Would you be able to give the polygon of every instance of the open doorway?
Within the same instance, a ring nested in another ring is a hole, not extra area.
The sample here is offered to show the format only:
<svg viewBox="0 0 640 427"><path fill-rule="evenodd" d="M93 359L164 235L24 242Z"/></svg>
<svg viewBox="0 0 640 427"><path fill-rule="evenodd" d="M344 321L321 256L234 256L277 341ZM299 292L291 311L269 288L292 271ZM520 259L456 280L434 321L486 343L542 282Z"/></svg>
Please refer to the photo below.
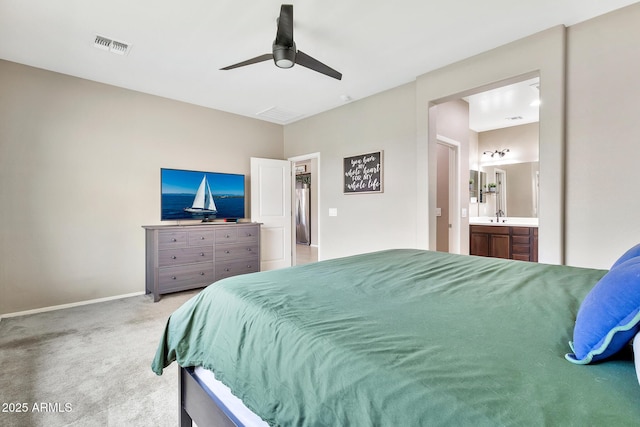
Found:
<svg viewBox="0 0 640 427"><path fill-rule="evenodd" d="M318 261L319 239L319 222L318 218L319 206L319 190L320 186L319 163L320 157L319 153L289 158L292 163L294 174L292 194L293 220L292 228L293 242L293 265L299 265Z"/></svg>
<svg viewBox="0 0 640 427"><path fill-rule="evenodd" d="M514 78L502 84L498 83L468 91L464 96L450 98L431 107L428 113L435 123L435 137L433 142L436 170L441 170L438 155L444 135L451 136L460 141L460 162L457 174L458 184L449 191L449 197L453 197L458 206L448 224L460 224L457 230L450 225L449 249L440 244L446 237L438 214L442 212L441 207L440 193L447 190L440 184L441 176L439 172L435 178L435 221L430 226L436 236L435 249L452 252L451 243L459 244L459 253L469 253L469 225L493 218L498 214L526 218L537 226L538 206L537 178L539 174L539 77L527 75L519 79ZM501 184L498 192L495 186Z"/></svg>

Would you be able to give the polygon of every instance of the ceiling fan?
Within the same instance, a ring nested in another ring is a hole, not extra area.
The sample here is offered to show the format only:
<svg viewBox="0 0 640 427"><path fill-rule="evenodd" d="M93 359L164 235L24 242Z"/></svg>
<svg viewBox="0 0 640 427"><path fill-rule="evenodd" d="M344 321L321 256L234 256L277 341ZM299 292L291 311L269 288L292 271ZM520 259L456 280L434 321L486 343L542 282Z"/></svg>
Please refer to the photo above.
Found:
<svg viewBox="0 0 640 427"><path fill-rule="evenodd" d="M282 68L290 68L297 64L336 79L341 80L342 74L312 57L296 49L296 45L293 39L293 5L287 4L283 4L279 15L276 36L272 46L272 53L264 54L254 58L222 68L220 70L228 70L273 59L277 67Z"/></svg>

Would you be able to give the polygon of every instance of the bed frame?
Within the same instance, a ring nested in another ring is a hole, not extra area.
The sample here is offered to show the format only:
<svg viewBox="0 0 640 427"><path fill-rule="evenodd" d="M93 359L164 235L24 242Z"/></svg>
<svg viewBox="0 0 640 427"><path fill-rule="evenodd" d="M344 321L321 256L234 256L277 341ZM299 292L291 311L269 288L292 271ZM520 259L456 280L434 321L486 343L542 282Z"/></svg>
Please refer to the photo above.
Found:
<svg viewBox="0 0 640 427"><path fill-rule="evenodd" d="M192 421L196 423L198 427L245 427L228 409L213 392L211 392L207 386L201 382L194 372L193 368L184 368L179 366L179 427L192 427Z"/></svg>

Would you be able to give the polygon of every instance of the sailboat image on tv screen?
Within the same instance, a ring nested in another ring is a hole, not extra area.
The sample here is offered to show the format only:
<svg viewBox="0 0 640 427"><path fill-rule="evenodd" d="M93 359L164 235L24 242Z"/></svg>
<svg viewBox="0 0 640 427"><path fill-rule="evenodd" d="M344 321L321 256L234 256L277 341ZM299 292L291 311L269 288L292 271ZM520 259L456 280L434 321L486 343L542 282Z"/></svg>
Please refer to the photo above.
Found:
<svg viewBox="0 0 640 427"><path fill-rule="evenodd" d="M197 191L191 207L184 208L184 211L192 213L196 213L208 215L217 213L217 209L213 199L209 184L205 175L203 178Z"/></svg>

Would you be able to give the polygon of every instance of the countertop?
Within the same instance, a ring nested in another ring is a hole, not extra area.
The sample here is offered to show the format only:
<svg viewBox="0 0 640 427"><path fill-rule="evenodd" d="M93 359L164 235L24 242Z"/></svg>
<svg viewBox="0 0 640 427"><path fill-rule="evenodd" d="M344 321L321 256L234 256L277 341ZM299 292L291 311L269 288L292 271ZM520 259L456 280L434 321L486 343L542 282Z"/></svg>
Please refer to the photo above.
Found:
<svg viewBox="0 0 640 427"><path fill-rule="evenodd" d="M501 217L497 223L496 221L496 217L469 217L469 225L482 225L505 226L528 227L538 227L538 218L516 217Z"/></svg>

